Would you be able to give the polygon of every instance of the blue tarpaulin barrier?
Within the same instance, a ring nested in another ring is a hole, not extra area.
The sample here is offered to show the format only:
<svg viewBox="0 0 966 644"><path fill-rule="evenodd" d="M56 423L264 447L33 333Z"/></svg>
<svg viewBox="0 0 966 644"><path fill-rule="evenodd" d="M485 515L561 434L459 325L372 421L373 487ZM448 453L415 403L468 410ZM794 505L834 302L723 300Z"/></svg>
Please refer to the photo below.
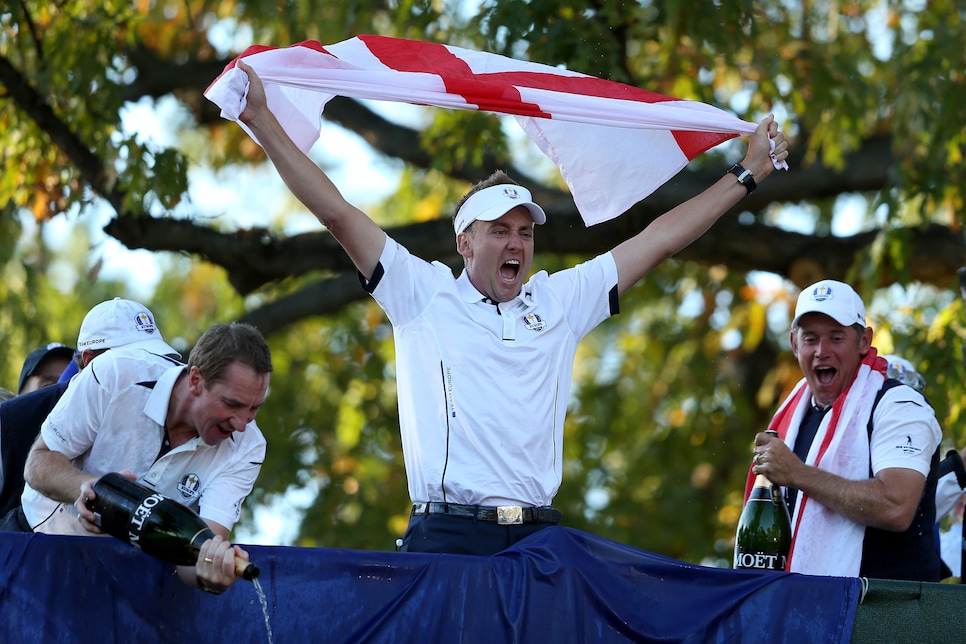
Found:
<svg viewBox="0 0 966 644"><path fill-rule="evenodd" d="M113 642L267 643L286 644L294 642L452 642L475 643L513 642L545 644L564 642L823 642L850 642L861 589L860 579L707 568L656 555L572 529L548 528L496 556L483 557L269 546L245 546L261 571L259 581L267 601L264 610L252 582L240 581L220 597L184 586L172 567L112 538L0 533L0 630L6 643Z"/></svg>

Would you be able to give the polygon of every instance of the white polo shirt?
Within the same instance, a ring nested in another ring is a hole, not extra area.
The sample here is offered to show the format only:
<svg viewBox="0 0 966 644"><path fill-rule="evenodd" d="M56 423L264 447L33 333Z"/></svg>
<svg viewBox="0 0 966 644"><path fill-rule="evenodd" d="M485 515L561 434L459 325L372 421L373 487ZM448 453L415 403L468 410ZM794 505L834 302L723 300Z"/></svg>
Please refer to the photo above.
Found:
<svg viewBox="0 0 966 644"><path fill-rule="evenodd" d="M465 504L542 506L551 504L561 482L563 433L574 359L579 341L600 322L617 312L617 267L609 252L581 265L549 275L544 270L531 277L515 300L494 305L473 287L465 273L455 280L449 266L416 258L392 239L388 239L376 271L367 287L392 322L395 341L400 430L411 499L415 502L440 501Z"/></svg>
<svg viewBox="0 0 966 644"><path fill-rule="evenodd" d="M197 437L159 457L165 433L165 419L174 384L187 367L170 359L138 349L118 348L102 354L71 380L69 387L41 427L41 435L50 450L62 453L77 467L95 475L127 470L136 474L140 482L194 510L203 517L231 529L240 516L241 504L252 489L264 460L266 443L256 423L249 423L244 432L236 432L216 446L207 445ZM73 503L61 504L44 496L27 485L22 496L22 506L27 520L36 532L89 535L80 524Z"/></svg>
<svg viewBox="0 0 966 644"><path fill-rule="evenodd" d="M918 391L908 386L896 386L885 391L874 412L873 431L870 442L870 453L873 475L887 468L903 468L915 470L925 477L929 474L932 456L942 440L942 432L932 407Z"/></svg>

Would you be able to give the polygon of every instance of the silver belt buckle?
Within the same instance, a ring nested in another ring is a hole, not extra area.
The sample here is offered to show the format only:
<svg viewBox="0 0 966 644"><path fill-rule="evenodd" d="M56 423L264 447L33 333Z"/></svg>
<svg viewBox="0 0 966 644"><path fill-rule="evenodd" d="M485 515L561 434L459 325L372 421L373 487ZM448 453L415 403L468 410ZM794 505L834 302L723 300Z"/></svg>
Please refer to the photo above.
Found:
<svg viewBox="0 0 966 644"><path fill-rule="evenodd" d="M422 515L427 513L428 505L427 503L414 503L412 514L417 515Z"/></svg>
<svg viewBox="0 0 966 644"><path fill-rule="evenodd" d="M497 506L497 523L500 525L518 525L523 524L523 515L521 506Z"/></svg>

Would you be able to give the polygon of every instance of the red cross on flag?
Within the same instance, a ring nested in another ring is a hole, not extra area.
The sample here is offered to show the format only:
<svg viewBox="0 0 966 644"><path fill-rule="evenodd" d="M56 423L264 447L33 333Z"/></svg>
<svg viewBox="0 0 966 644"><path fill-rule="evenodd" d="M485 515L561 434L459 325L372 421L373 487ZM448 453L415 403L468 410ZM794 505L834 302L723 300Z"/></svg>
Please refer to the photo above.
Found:
<svg viewBox="0 0 966 644"><path fill-rule="evenodd" d="M635 87L545 65L447 45L364 34L329 46L311 40L283 48L253 45L231 62L206 91L204 95L221 108L223 117L236 121L244 109L248 79L235 63L241 58L257 72L265 87L269 107L300 149L307 153L319 137L323 107L334 96L393 101L455 109L471 109L513 115L525 132L558 167L587 226L614 218L656 190L695 157L730 138L751 134L757 126L707 104L664 96Z"/></svg>

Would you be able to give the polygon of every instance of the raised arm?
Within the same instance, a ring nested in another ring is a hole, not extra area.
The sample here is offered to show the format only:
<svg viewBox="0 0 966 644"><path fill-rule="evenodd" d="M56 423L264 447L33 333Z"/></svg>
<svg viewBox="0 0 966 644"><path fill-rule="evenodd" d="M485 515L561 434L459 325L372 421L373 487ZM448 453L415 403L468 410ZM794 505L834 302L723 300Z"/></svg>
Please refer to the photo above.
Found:
<svg viewBox="0 0 966 644"><path fill-rule="evenodd" d="M363 212L347 202L340 192L323 171L296 146L267 107L265 93L262 83L252 68L239 60L238 66L249 76L250 85L247 96L247 105L240 118L256 137L289 189L333 235L345 250L356 267L367 279L371 277L385 244L386 238L385 232Z"/></svg>
<svg viewBox="0 0 966 644"><path fill-rule="evenodd" d="M746 195L748 191L733 174L725 173L723 177L703 192L660 216L639 233L616 247L612 251L618 270L618 288L621 295L651 270L659 264L684 248L708 230L717 219ZM779 132L773 116L769 115L760 122L755 132L751 135L747 153L741 165L752 173L756 183L760 183L776 169L770 157L770 138L775 142L774 153L777 160L781 161L788 157L788 147L783 133Z"/></svg>

